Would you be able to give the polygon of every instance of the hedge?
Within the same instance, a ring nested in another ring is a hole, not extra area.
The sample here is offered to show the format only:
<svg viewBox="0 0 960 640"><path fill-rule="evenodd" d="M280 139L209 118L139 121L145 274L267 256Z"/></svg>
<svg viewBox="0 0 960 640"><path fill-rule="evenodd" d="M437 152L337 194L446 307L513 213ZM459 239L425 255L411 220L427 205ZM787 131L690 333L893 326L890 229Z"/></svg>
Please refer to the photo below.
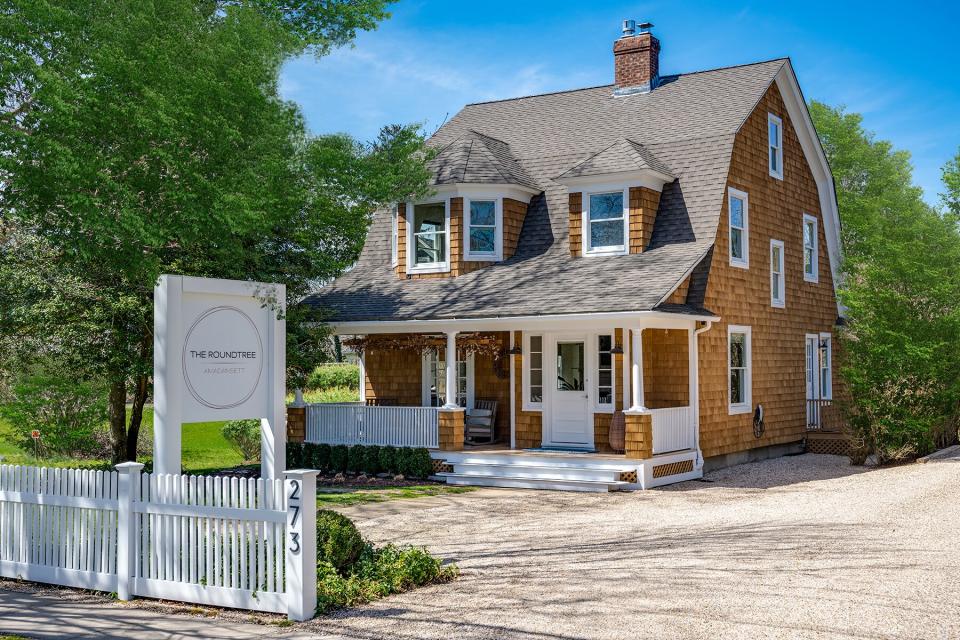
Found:
<svg viewBox="0 0 960 640"><path fill-rule="evenodd" d="M346 387L353 388L360 388L359 365L343 364L328 364L317 367L307 379L306 388L310 390L323 390Z"/></svg>
<svg viewBox="0 0 960 640"><path fill-rule="evenodd" d="M373 474L383 472L402 475L413 478L425 478L433 474L432 460L426 448L402 448L372 445L334 445L306 443L287 443L287 468L310 468L330 473L349 472Z"/></svg>

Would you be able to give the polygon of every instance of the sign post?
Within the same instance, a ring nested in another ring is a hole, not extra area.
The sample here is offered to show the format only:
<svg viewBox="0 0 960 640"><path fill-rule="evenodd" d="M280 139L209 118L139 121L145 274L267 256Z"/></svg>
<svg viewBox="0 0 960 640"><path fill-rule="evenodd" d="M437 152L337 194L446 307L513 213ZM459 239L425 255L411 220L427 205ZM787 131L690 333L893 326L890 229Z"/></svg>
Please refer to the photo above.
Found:
<svg viewBox="0 0 960 640"><path fill-rule="evenodd" d="M262 477L281 478L285 467L285 287L281 285L183 276L162 275L156 285L154 295L154 463L156 473L180 474L182 454L181 425L186 422L261 418L262 456Z"/></svg>

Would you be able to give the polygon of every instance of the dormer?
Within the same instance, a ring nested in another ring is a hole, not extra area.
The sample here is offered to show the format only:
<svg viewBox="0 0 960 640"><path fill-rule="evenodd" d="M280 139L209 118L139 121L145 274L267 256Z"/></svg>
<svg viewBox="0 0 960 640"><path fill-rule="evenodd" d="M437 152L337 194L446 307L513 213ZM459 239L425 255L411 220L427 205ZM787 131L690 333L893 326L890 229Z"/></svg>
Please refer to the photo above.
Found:
<svg viewBox="0 0 960 640"><path fill-rule="evenodd" d="M644 145L622 137L604 149L581 162L554 179L568 188L570 252L572 256L624 255L630 253L642 253L647 247L651 238L663 186L675 179L669 168Z"/></svg>
<svg viewBox="0 0 960 640"><path fill-rule="evenodd" d="M530 200L542 191L511 152L508 143L471 130L441 149L428 166L434 175L432 195L421 201L400 203L397 208L395 229L396 271L400 278L453 277L513 257Z"/></svg>

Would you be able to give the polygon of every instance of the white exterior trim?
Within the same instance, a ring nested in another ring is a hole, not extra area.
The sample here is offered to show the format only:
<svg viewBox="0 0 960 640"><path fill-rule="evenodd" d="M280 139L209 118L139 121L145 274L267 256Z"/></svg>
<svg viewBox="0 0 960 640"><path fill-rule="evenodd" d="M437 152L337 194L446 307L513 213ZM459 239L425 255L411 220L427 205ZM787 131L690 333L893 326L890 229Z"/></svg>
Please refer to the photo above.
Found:
<svg viewBox="0 0 960 640"><path fill-rule="evenodd" d="M582 256L596 256L625 255L629 250L629 228L630 218L629 195L629 186L618 185L607 188L603 185L581 192L581 234ZM590 240L591 236L590 230L589 207L590 196L616 192L622 190L623 204L623 245L597 248L592 248Z"/></svg>
<svg viewBox="0 0 960 640"><path fill-rule="evenodd" d="M595 192L599 190L615 190L608 187L627 184L638 187L644 187L661 192L664 185L674 181L676 177L651 169L636 170L617 172L587 176L567 177L569 178L560 177L553 180L558 183L569 187L571 192L575 192L585 188Z"/></svg>
<svg viewBox="0 0 960 640"><path fill-rule="evenodd" d="M841 284L840 264L841 260L840 231L841 227L833 177L826 156L815 129L803 95L796 78L792 65L789 60L783 66L776 77L775 82L783 98L786 109L817 184L820 203L820 213L822 217L834 289L835 293ZM837 298L838 314L845 315L842 305Z"/></svg>
<svg viewBox="0 0 960 640"><path fill-rule="evenodd" d="M450 243L451 237L451 229L450 200L448 198L441 200L433 199L417 202L406 202L407 215L406 234L406 274L439 273L449 272L451 267ZM427 263L419 265L415 264L416 248L414 242L414 223L415 219L414 208L415 204L439 204L441 201L444 205L445 211L444 221L445 262Z"/></svg>
<svg viewBox="0 0 960 640"><path fill-rule="evenodd" d="M727 363L727 398L729 415L736 415L752 412L752 331L750 326L736 325L729 325L726 357ZM745 395L744 402L735 404L730 402L731 395L730 376L730 354L731 336L736 333L745 335Z"/></svg>
<svg viewBox="0 0 960 640"><path fill-rule="evenodd" d="M777 308L785 308L786 288L784 241L770 239L770 294L771 306ZM774 253L774 248L779 248L780 261L777 265L778 272L774 271L774 263L773 259ZM780 294L779 298L774 297L774 290L773 283L774 277L778 277L779 283Z"/></svg>
<svg viewBox="0 0 960 640"><path fill-rule="evenodd" d="M432 202L439 196L446 198L455 197L474 197L478 199L490 199L501 197L513 199L528 204L533 196L539 195L541 191L520 185L496 184L457 183L453 184L437 185L432 187L433 197L417 202L420 204Z"/></svg>
<svg viewBox="0 0 960 640"><path fill-rule="evenodd" d="M432 358L437 356L439 362L439 351L430 351L422 354L421 361L421 406L426 407L431 407L431 383L430 367ZM473 409L475 400L474 354L468 352L466 362L466 409ZM438 371L438 380L445 370L445 367L443 371ZM458 372L456 372L454 378L458 379ZM447 395L450 396L449 389Z"/></svg>
<svg viewBox="0 0 960 640"><path fill-rule="evenodd" d="M828 332L820 332L818 338L818 345L817 356L818 362L817 379L817 383L820 387L819 392L820 399L829 400L833 400L832 391L833 357L832 348L832 334ZM825 340L827 341L827 352L828 366L824 367L823 362L819 357L819 344ZM826 389L822 383L822 378L824 368L827 372Z"/></svg>
<svg viewBox="0 0 960 640"><path fill-rule="evenodd" d="M503 198L499 196L491 196L485 197L475 192L470 195L463 195L463 212L462 253L464 261L501 261L503 256ZM495 249L493 253L470 253L471 200L482 201L493 201L495 205Z"/></svg>
<svg viewBox="0 0 960 640"><path fill-rule="evenodd" d="M803 278L805 282L817 283L819 280L819 224L816 217L804 212L801 231L802 257ZM804 235L807 225L812 223L813 227L813 244L812 261L813 273L809 275L806 271L806 247Z"/></svg>
<svg viewBox="0 0 960 640"><path fill-rule="evenodd" d="M727 201L728 231L728 257L730 265L736 267L745 269L749 269L749 197L747 193L732 187L728 187ZM737 199L743 201L743 212L742 245L743 255L742 259L734 258L732 254L732 231L733 229L730 203L732 199Z"/></svg>
<svg viewBox="0 0 960 640"><path fill-rule="evenodd" d="M399 205L395 205L391 214L391 266L395 269L398 265L399 261L398 257L399 249Z"/></svg>
<svg viewBox="0 0 960 640"><path fill-rule="evenodd" d="M784 179L783 164L784 155L783 150L783 123L781 118L772 113L768 113L768 132L768 143L767 156L769 175L781 181ZM777 164L780 170L776 170L770 166L770 158L769 154L770 148L774 147L773 140L770 139L770 124L776 124L779 138L776 142L777 154Z"/></svg>
<svg viewBox="0 0 960 640"><path fill-rule="evenodd" d="M612 414L616 409L616 395L617 391L615 357L611 352L611 389L612 399L610 404L606 405L599 404L599 336L609 335L611 339L611 350L616 346L614 329L607 331L602 331L588 335L588 339L592 341L592 346L588 349L586 358L590 371L592 380L590 392L592 401L590 407L591 413L599 413Z"/></svg>
<svg viewBox="0 0 960 640"><path fill-rule="evenodd" d="M423 319L344 322L330 324L332 332L341 335L397 333L443 333L450 330L467 332L480 331L504 331L517 330L538 332L577 329L587 324L597 330L610 330L622 326L674 329L687 329L694 321L720 321L719 316L671 313L659 311L636 311L632 312L614 312L475 318Z"/></svg>
<svg viewBox="0 0 960 640"><path fill-rule="evenodd" d="M514 355L509 354L510 374L510 432L510 446L511 450L516 448L516 383ZM515 332L509 331L509 351L512 351L515 345Z"/></svg>

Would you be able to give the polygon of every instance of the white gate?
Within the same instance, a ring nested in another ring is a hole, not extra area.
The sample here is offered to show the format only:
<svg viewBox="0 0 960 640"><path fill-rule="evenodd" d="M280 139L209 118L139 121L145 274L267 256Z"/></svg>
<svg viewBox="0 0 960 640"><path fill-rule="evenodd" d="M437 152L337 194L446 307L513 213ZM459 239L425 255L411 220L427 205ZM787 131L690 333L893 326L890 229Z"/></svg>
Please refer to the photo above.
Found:
<svg viewBox="0 0 960 640"><path fill-rule="evenodd" d="M294 619L311 618L316 605L315 471L290 471L284 480L156 474L140 474L143 464L124 463L115 472L0 465L0 576L115 592L123 600L135 595L273 612L285 612Z"/></svg>

